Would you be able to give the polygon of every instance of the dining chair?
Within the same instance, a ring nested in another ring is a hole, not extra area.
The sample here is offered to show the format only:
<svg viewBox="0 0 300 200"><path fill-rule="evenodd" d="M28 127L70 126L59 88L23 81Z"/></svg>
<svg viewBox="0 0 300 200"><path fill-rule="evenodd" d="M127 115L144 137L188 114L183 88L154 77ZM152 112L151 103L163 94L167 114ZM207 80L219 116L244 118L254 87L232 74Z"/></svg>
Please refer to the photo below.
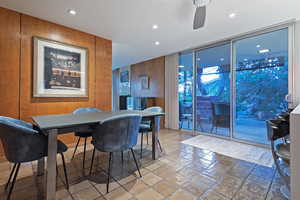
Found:
<svg viewBox="0 0 300 200"><path fill-rule="evenodd" d="M142 120L141 124L139 128L139 132L141 133L141 149L140 156L142 159L143 145L143 137L145 133L147 137L147 145L148 143L148 136L151 131L152 133L153 127L153 126L150 120ZM159 113L162 112L162 108L157 106L153 106L155 107L150 107L143 110L145 112L155 112ZM162 151L162 147L160 142L158 138L158 143L161 153ZM160 126L160 121L159 119L158 126Z"/></svg>
<svg viewBox="0 0 300 200"><path fill-rule="evenodd" d="M73 153L72 159L74 159L76 151L77 151L78 146L81 139L82 138L84 138L84 144L83 161L83 170L85 167L85 161L86 151L87 139L92 136L92 130L85 130L87 131L80 132L76 132L73 134L77 137L78 137L77 143L75 147L75 149ZM102 111L96 108L79 108L75 110L72 112L76 115L84 113L93 112L102 112Z"/></svg>
<svg viewBox="0 0 300 200"><path fill-rule="evenodd" d="M9 186L12 178L12 182L7 196L7 200L9 200L15 184L19 171L19 169L22 163L35 161L43 158L48 156L48 137L39 131L39 129L31 124L24 121L2 116L0 116L0 139L2 143L4 151L5 156L8 161L14 164L8 180L5 186L5 190L7 190ZM66 185L67 189L69 189L69 186L67 173L64 155L63 153L67 151L67 146L62 142L58 140L57 147L57 153L61 155L63 163Z"/></svg>
<svg viewBox="0 0 300 200"><path fill-rule="evenodd" d="M107 184L106 188L108 194L109 190L109 185L111 173L112 157L114 152L122 152L130 149L136 166L139 173L140 177L142 177L139 168L135 155L133 148L137 143L139 127L141 120L141 116L136 114L125 114L113 117L112 117L102 122L101 124L97 125L92 133L92 143L94 147L91 165L90 170L90 176L92 172L95 150L102 152L109 152L109 158L107 174Z"/></svg>

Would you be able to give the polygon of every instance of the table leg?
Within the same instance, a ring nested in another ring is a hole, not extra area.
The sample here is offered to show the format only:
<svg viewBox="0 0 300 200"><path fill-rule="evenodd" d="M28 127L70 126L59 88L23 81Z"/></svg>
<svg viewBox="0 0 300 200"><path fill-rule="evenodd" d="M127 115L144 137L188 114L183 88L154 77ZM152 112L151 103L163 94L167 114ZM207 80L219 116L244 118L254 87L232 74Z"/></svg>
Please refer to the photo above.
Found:
<svg viewBox="0 0 300 200"><path fill-rule="evenodd" d="M57 146L57 130L55 129L48 131L48 149L47 168L47 194L46 199L49 200L55 200L56 196L56 166Z"/></svg>
<svg viewBox="0 0 300 200"><path fill-rule="evenodd" d="M46 159L42 158L38 160L37 167L37 176L40 176L44 175L45 164L45 160Z"/></svg>
<svg viewBox="0 0 300 200"><path fill-rule="evenodd" d="M152 125L152 159L154 160L158 159L159 155L158 139L159 137L160 117L161 116L157 116L153 117L151 121Z"/></svg>

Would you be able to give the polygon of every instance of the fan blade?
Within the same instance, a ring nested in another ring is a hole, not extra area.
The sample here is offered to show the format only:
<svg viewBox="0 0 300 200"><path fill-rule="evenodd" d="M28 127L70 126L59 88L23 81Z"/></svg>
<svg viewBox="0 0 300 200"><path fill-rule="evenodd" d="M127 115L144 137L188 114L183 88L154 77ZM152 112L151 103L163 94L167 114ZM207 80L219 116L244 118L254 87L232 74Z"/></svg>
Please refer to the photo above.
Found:
<svg viewBox="0 0 300 200"><path fill-rule="evenodd" d="M206 14L206 7L204 6L202 7L197 7L196 10L194 18L194 22L193 27L195 29L193 30L198 29L204 26L205 22Z"/></svg>

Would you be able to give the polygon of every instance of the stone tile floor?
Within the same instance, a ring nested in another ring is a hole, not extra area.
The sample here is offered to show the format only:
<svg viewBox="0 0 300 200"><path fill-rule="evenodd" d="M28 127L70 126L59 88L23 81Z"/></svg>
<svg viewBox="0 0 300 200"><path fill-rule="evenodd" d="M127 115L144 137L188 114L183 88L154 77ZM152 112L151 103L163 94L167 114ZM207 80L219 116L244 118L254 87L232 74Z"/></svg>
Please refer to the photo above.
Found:
<svg viewBox="0 0 300 200"><path fill-rule="evenodd" d="M268 168L244 161L235 159L197 148L179 143L183 140L193 137L192 133L167 130L160 130L160 140L163 146L164 151L159 159L154 162L151 158L151 145L147 145L143 151L143 158L138 160L140 164L141 172L143 177L139 178L132 157L129 153L125 152L124 157L124 162L122 165L120 153L115 153L113 157L112 174L113 179L110 185L110 192L106 194L106 173L108 156L104 153L97 152L94 164L93 173L89 177L89 170L92 151L93 146L89 144L88 149L87 158L84 171L82 168L82 147L78 148L78 152L73 160L71 159L74 148L70 148L65 154L67 162L67 167L70 185L70 189L66 190L64 184L64 179L60 156L58 156L59 172L57 179L58 184L57 189L57 199L72 200L156 200L164 199L169 200L266 200L285 200L278 190L283 183L274 169ZM45 189L45 176L36 176L37 162L22 164L20 171L11 200L12 199L19 200L44 199ZM7 162L2 162L0 165L0 199L5 199L4 185L8 178L12 165ZM140 155L139 143L135 150L138 158Z"/></svg>

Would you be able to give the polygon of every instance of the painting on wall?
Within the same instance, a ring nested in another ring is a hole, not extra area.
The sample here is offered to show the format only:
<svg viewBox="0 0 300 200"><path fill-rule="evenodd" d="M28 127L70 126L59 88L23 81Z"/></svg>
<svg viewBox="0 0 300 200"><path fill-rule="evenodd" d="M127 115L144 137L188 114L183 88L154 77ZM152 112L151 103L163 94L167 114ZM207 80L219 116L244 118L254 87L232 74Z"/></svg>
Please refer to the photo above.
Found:
<svg viewBox="0 0 300 200"><path fill-rule="evenodd" d="M140 76L141 86L142 89L149 89L149 76Z"/></svg>
<svg viewBox="0 0 300 200"><path fill-rule="evenodd" d="M34 37L34 69L33 92L34 97L88 97L88 87L87 89L88 81L88 68L87 64L88 60L88 50L84 48L62 43L37 37Z"/></svg>

